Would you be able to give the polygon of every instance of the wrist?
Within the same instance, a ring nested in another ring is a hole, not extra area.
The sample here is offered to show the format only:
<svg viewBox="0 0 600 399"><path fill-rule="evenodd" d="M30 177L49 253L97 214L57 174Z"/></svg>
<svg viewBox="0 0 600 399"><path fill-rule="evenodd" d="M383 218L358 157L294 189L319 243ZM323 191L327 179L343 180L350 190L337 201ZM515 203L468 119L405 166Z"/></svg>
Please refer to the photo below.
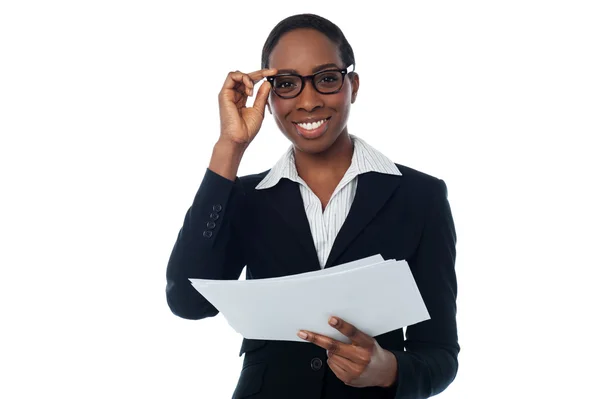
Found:
<svg viewBox="0 0 600 399"><path fill-rule="evenodd" d="M209 168L214 172L232 181L236 178L238 169L239 167L247 145L230 142L222 140L220 140L214 145L212 156L210 161Z"/></svg>
<svg viewBox="0 0 600 399"><path fill-rule="evenodd" d="M395 385L397 381L398 377L398 370L397 361L395 355L386 349L387 359L386 363L389 365L386 368L388 371L384 377L383 381L380 386L385 388L389 388Z"/></svg>
<svg viewBox="0 0 600 399"><path fill-rule="evenodd" d="M235 142L226 138L220 137L215 144L215 148L223 151L227 151L239 153L243 153L248 146L250 144L248 143Z"/></svg>

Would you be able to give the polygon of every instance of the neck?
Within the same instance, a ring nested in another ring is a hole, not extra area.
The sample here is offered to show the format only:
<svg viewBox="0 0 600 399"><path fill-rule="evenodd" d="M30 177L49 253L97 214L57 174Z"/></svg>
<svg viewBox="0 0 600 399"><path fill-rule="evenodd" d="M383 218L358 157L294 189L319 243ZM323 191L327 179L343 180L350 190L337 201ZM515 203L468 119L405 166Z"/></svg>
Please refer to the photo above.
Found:
<svg viewBox="0 0 600 399"><path fill-rule="evenodd" d="M354 149L352 141L345 129L332 145L326 150L320 153L314 154L307 153L294 149L296 167L299 175L304 181L315 180L320 180L320 181L333 179L339 181L347 171L351 164Z"/></svg>

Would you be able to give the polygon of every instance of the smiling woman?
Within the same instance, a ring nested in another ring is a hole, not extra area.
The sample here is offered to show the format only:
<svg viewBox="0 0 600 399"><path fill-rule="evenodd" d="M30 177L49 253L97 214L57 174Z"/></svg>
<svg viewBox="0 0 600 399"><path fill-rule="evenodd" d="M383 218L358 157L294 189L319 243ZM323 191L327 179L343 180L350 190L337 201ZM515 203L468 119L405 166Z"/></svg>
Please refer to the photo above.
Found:
<svg viewBox="0 0 600 399"><path fill-rule="evenodd" d="M427 398L444 390L457 376L459 349L456 324L457 279L454 271L456 235L444 181L396 163L358 137L349 133L348 122L351 105L356 101L359 85L352 48L337 25L311 13L285 18L272 31L264 44L261 69L251 73L229 72L219 95L221 131L203 180L185 218L167 267L167 300L173 313L186 319L200 319L216 315L219 311L189 284L188 278L217 279L237 279L246 264L248 279L290 275L327 268L379 253L387 259L407 260L431 318L406 328L406 339L402 328L373 338L339 317L330 318L329 323L352 341L348 344L308 331L298 331L298 336L310 343L244 339L240 353L246 355L234 398ZM270 170L238 178L240 161L262 125L267 108L281 131L291 142L290 148ZM264 78L252 107L246 107L247 98L254 93L254 85Z"/></svg>
<svg viewBox="0 0 600 399"><path fill-rule="evenodd" d="M272 113L279 128L288 138L298 150L296 154L297 162L306 165L304 154L311 155L318 154L322 157L329 153L340 152L346 154L345 159L348 164L352 153L352 144L348 134L347 124L351 105L355 100L359 87L359 75L352 72L348 74L348 67L354 64L354 55L349 44L342 46L347 51L342 55L338 41L347 42L342 33L333 40L321 31L310 28L297 28L284 33L280 32L281 26L295 26L289 22L274 29L280 36L273 35L268 39L263 52L271 52L267 57L263 56L263 68L276 68L279 74L267 78L273 86L274 95L269 97L268 110ZM318 129L304 128L299 123L313 123L326 120ZM305 84L309 78L312 84ZM299 171L305 166L298 165Z"/></svg>

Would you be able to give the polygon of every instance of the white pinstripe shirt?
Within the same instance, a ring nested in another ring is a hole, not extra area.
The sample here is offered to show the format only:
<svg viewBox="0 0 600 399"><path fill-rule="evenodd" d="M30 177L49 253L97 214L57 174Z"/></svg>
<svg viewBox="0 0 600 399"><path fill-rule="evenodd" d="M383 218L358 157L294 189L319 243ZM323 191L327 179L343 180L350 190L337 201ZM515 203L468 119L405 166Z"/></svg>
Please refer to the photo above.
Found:
<svg viewBox="0 0 600 399"><path fill-rule="evenodd" d="M322 209L322 204L317 196L297 173L294 154L292 145L265 177L255 188L260 189L267 189L276 185L280 179L285 178L298 183L308 221L321 268L325 265L336 237L346 219L355 196L358 182L357 176L364 173L373 172L395 175L401 175L396 165L381 153L356 136L349 135L354 144L354 150L350 166L334 191L324 211Z"/></svg>

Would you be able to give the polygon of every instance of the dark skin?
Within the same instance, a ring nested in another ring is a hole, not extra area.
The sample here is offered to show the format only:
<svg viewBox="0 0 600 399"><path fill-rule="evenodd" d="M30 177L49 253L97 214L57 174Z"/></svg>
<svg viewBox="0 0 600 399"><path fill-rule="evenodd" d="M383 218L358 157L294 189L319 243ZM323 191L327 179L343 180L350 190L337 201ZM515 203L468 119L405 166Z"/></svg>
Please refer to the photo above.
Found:
<svg viewBox="0 0 600 399"><path fill-rule="evenodd" d="M308 80L303 90L297 97L290 99L282 99L271 91L266 105L273 116L278 127L294 146L295 161L299 176L304 180L320 200L324 211L335 189L350 166L354 150L347 126L351 105L355 101L359 85L359 77L356 73L345 77L343 87L337 94L319 94ZM396 382L397 365L395 357L390 351L382 349L375 339L364 333L352 325L339 318L331 318L328 323L352 340L350 344L338 341L329 337L308 331L299 331L298 336L328 351L328 365L338 378L348 385L357 387L378 386L388 387ZM333 63L339 68L345 68L336 45L320 32L310 29L297 29L282 36L270 55L269 67L281 72L292 69L302 76L314 74L313 69L321 65ZM315 139L308 139L300 136L292 122L313 116L317 118L331 117L327 131L321 136Z"/></svg>
<svg viewBox="0 0 600 399"><path fill-rule="evenodd" d="M316 91L308 80L303 90L297 97L290 99L282 99L271 91L267 104L269 111L273 116L278 127L293 144L297 170L299 175L319 198L324 209L338 184L350 166L353 153L353 145L348 133L347 123L351 105L355 101L359 86L359 76L355 73L345 77L343 86L339 93L324 95ZM297 29L283 35L271 53L269 66L279 71L293 69L302 76L312 74L315 67L332 63L341 68L347 67L342 61L336 44L320 32L310 29ZM313 117L331 117L328 128L324 135L316 139L306 139L298 134L292 121Z"/></svg>
<svg viewBox="0 0 600 399"><path fill-rule="evenodd" d="M299 337L327 350L328 364L337 377L347 385L355 387L368 387L372 386L389 387L396 383L397 377L397 363L394 354L382 348L374 338L361 331L353 325L336 316L329 319L329 324L351 340L349 344L336 340L327 336L303 330L298 332Z"/></svg>

